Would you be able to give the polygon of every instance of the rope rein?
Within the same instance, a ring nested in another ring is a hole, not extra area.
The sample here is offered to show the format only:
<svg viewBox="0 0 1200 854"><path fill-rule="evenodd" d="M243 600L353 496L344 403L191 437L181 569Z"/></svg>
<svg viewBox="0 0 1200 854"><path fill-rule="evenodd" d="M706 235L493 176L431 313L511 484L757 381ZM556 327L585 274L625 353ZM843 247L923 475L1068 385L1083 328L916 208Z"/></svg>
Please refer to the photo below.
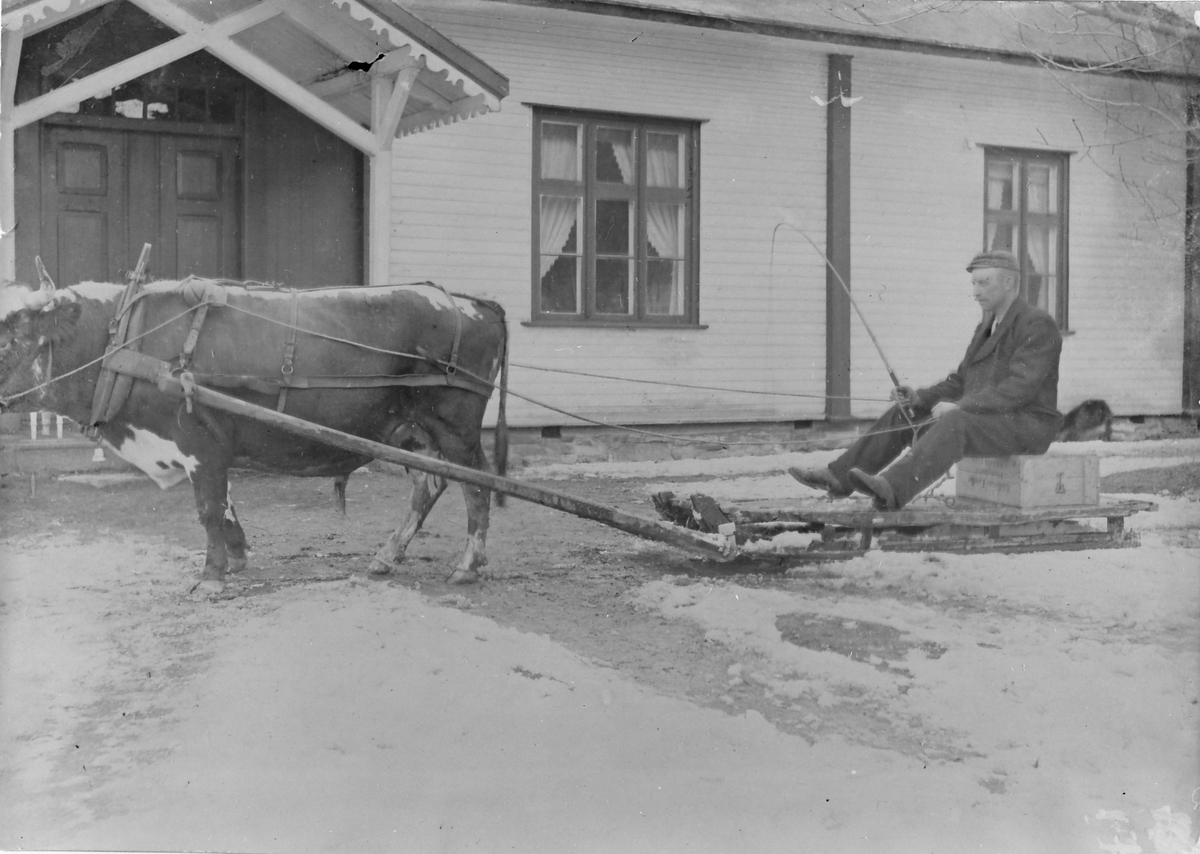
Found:
<svg viewBox="0 0 1200 854"><path fill-rule="evenodd" d="M454 365L456 371L489 388L502 391L542 408L587 424L684 444L715 444L727 447L786 445L808 445L820 440L806 439L768 441L723 441L670 434L605 422L565 410L478 375L460 365ZM245 308L226 303L221 306L292 331L381 354L433 363L446 370L451 363L428 356L383 348L281 321ZM691 384L613 376L515 363L509 363L514 367L618 381L704 390L776 396L824 399L822 395L699 386ZM47 387L102 362L106 353L57 377L52 377L43 382L15 395L0 398L0 404L7 406L13 401L43 390ZM177 314L125 342L123 347L145 338L185 317L203 306L217 305L213 302L204 301ZM934 419L930 419L911 426L860 434L864 436L890 432L900 432L924 426ZM849 397L840 399L877 402L885 399ZM43 345L39 344L34 351L35 358Z"/></svg>
<svg viewBox="0 0 1200 854"><path fill-rule="evenodd" d="M516 391L473 373L459 365L457 371L484 385L500 390L547 410L593 425L635 434L664 439L684 444L717 444L728 447L778 445L812 444L814 440L810 439L752 442L726 442L675 435L621 425L616 425L568 411ZM298 327L298 331L305 334L357 347L382 354L428 361L447 368L448 363L442 360L376 347L314 330ZM705 390L709 389L701 386L617 377L606 377L602 375L558 369L540 368L509 362L512 366L574 374L599 378L677 386ZM238 306L225 306L264 321L291 329L289 324ZM747 391L747 393L778 394L789 396L818 397L809 395L789 395L785 393ZM854 398L860 400L878 401L878 398ZM907 426L899 429L911 429ZM891 430L878 432L896 432Z"/></svg>

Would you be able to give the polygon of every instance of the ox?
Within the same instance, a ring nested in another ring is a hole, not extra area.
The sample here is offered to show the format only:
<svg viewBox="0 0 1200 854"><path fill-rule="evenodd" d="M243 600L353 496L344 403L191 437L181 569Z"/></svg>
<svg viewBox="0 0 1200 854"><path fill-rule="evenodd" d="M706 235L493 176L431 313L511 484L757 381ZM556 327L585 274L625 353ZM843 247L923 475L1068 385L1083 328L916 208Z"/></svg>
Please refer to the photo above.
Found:
<svg viewBox="0 0 1200 854"><path fill-rule="evenodd" d="M14 283L0 290L0 401L37 388L37 406L91 424L104 355L119 314L133 316L128 349L179 374L185 366L199 384L356 436L442 457L459 465L490 471L481 442L481 426L491 389L506 360L507 334L502 307L489 301L450 294L431 284L290 290L197 279L152 282L122 311L123 285L88 282L57 290L47 279L38 290ZM226 572L246 567L246 539L229 495L228 470L235 465L300 476L331 476L340 481L370 459L162 393L151 380L118 375L115 396L93 426L105 446L149 475L163 489L190 479L207 541L205 567L197 586L210 593L224 590ZM394 568L447 484L443 479L414 472L409 512L376 555L368 571L383 574ZM450 578L455 583L475 582L484 563L490 499L487 489L463 484L468 518L466 550ZM503 389L495 452L503 472Z"/></svg>

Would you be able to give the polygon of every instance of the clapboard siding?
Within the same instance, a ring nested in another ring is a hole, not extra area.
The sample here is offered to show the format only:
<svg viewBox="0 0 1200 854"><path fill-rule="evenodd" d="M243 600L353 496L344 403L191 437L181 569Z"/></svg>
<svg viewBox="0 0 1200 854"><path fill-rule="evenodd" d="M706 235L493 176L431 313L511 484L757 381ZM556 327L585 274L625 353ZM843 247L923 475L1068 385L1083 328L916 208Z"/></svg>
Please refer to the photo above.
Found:
<svg viewBox="0 0 1200 854"><path fill-rule="evenodd" d="M432 278L453 289L489 296L505 304L510 320L512 362L640 379L808 395L804 397L765 396L626 383L513 367L512 388L566 410L614 424L803 419L819 417L824 407L824 278L819 262L780 240L772 266L769 243L782 206L790 209L818 235L824 231L824 111L796 103L797 85L806 92L823 88L824 58L815 52L797 57L791 46L723 33L698 44L695 31L547 10L457 4L413 5L414 12L509 76L511 90L501 113L402 140L396 145L393 270L407 278ZM530 103L701 120L701 242L700 329L587 329L529 326L532 128ZM511 400L510 419L515 424L559 424L573 421L520 400Z"/></svg>
<svg viewBox="0 0 1200 854"><path fill-rule="evenodd" d="M938 380L956 365L978 316L963 265L982 243L983 144L1071 151L1071 335L1064 350L1061 396L1064 406L1088 396L1105 395L1119 412L1177 412L1182 363L1182 264L1177 223L1152 223L1125 187L1105 173L1155 177L1168 197L1184 187L1180 167L1148 167L1139 144L1130 142L1120 153L1079 149L1079 134L1104 138L1103 120L1042 71L1001 64L834 46L473 0L407 3L415 13L510 77L510 92L501 112L398 140L394 157L392 275L399 280L432 279L453 290L497 299L509 313L513 363L657 381L772 392L777 396L627 383L513 367L511 388L562 409L612 424L806 419L822 417L825 380L825 271L823 262L785 217L823 247L825 230L825 109L810 96L825 96L828 53L853 52L852 165L852 276L855 295L897 372L916 385ZM536 104L701 120L700 329L610 329L530 326L532 108ZM873 346L856 318L852 320L853 412L871 416L883 407L889 383ZM522 400L510 401L510 420L521 425L568 424L571 420Z"/></svg>
<svg viewBox="0 0 1200 854"><path fill-rule="evenodd" d="M888 305L887 319L876 330L897 371L918 385L937 380L956 365L978 317L963 264L982 244L984 145L1069 152L1069 313L1071 333L1064 342L1059 399L1064 409L1088 397L1106 397L1118 413L1177 413L1182 369L1182 253L1180 217L1155 220L1154 213L1182 209L1183 162L1167 163L1140 141L1118 147L1084 148L1080 142L1119 139L1122 133L1044 70L863 50L854 61L855 94L864 97L854 108L854 262L856 292ZM888 379L871 366L879 361L869 340L856 329L853 354L858 392L887 393ZM1127 83L1080 82L1076 75L1069 86L1085 85L1091 98L1149 101ZM1122 174L1132 181L1157 187L1164 195L1151 210L1113 176ZM897 165L907 171L919 166L893 143L900 139L927 164L906 181L897 180ZM1168 124L1157 121L1148 131L1170 134Z"/></svg>

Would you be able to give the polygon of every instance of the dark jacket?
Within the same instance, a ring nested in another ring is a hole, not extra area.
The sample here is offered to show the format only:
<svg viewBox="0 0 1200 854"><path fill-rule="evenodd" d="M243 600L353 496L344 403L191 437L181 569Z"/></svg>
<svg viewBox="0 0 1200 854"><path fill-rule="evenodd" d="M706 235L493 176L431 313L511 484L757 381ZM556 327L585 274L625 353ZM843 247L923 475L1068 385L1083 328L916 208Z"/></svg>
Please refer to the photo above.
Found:
<svg viewBox="0 0 1200 854"><path fill-rule="evenodd" d="M917 391L921 407L926 409L943 400L957 403L964 412L980 414L1005 413L1032 415L1051 433L1057 432L1062 420L1057 408L1057 387L1062 338L1055 320L1048 314L1017 297L991 337L985 337L985 332L992 322L992 315L987 313L975 331L964 358L956 371L937 384Z"/></svg>

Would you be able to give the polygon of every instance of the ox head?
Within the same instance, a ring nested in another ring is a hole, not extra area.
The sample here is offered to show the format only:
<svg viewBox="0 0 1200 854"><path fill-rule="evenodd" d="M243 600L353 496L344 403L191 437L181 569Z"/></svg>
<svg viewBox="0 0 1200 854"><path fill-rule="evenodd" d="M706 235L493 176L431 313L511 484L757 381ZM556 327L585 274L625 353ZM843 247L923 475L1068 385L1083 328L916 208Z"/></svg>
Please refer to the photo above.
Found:
<svg viewBox="0 0 1200 854"><path fill-rule="evenodd" d="M71 336L81 312L81 305L73 298L62 299L52 283L45 281L39 290L15 283L0 287L0 406L4 406L4 395L15 393L35 385L43 379L37 376L37 357L45 346L59 344Z"/></svg>

